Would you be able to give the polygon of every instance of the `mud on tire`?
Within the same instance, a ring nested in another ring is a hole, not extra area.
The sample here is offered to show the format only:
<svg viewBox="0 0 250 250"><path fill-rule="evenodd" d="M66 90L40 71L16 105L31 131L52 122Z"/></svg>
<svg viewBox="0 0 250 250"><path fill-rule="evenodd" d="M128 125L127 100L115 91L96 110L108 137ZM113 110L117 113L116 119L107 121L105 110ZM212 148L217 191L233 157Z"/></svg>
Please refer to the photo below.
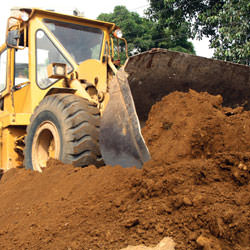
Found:
<svg viewBox="0 0 250 250"><path fill-rule="evenodd" d="M99 137L100 115L98 108L93 104L82 98L71 94L55 94L44 98L34 112L31 118L30 124L27 128L27 135L25 141L24 160L24 164L27 169L32 169L40 171L47 159L51 156L60 160L64 163L83 167L92 164L99 166L104 165L99 148Z"/></svg>

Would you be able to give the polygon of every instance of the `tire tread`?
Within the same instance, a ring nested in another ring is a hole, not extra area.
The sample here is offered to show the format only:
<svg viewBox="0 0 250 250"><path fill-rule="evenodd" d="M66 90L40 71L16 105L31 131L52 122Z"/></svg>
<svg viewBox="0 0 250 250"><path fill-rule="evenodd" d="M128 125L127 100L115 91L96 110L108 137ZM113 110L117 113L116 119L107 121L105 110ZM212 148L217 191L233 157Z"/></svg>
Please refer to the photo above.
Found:
<svg viewBox="0 0 250 250"><path fill-rule="evenodd" d="M98 108L87 100L72 94L57 94L45 97L35 109L33 115L31 116L30 123L27 127L27 135L24 143L29 143L29 134L32 128L32 125L35 121L37 117L42 111L47 110L53 112L61 123L60 122L63 138L63 151L61 161L67 164L72 164L76 166L86 166L92 164L99 166L105 165L102 158L99 147L99 137L100 117L100 113ZM31 160L26 156L31 152L26 152L26 146L24 151L25 157L24 163L27 168L31 168L30 165Z"/></svg>

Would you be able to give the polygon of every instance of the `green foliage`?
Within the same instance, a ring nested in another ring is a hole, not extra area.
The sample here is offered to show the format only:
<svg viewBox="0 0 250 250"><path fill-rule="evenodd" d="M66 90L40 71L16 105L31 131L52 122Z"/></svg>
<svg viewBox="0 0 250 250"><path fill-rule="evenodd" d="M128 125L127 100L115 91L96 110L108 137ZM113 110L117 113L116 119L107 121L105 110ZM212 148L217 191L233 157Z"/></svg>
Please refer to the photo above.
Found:
<svg viewBox="0 0 250 250"><path fill-rule="evenodd" d="M114 23L122 29L123 35L126 39L128 43L128 46L130 54L134 51L140 52L145 51L149 49L153 46L151 31L153 26L153 22L144 18L141 18L138 13L128 11L125 6L116 6L113 13L107 14L100 14L97 19L105 21ZM124 50L124 44L121 43L122 50Z"/></svg>
<svg viewBox="0 0 250 250"><path fill-rule="evenodd" d="M213 19L217 19L218 25L217 31L213 38L211 45L212 47L216 48L215 55L218 58L232 61L245 64L250 65L250 2L247 0L242 0L234 1L225 1L225 3L222 10L219 11L217 16Z"/></svg>
<svg viewBox="0 0 250 250"><path fill-rule="evenodd" d="M147 15L153 20L158 22L163 27L169 27L173 30L178 30L184 23L185 27L184 33L191 38L197 37L201 39L203 36L210 37L210 47L215 49L215 53L214 55L216 58L250 65L250 5L249 0L167 0L150 0L150 7L147 11Z"/></svg>
<svg viewBox="0 0 250 250"><path fill-rule="evenodd" d="M182 25L179 29L174 31L167 27L163 27L159 25L156 21L147 19L147 18L140 17L138 13L128 11L125 6L115 6L113 13L108 14L104 13L99 15L97 19L109 22L112 22L119 26L123 32L124 36L127 40L128 44L129 56L135 53L142 52L148 50L152 48L164 48L173 50L184 51L188 53L195 53L192 43L187 41L187 37L183 31L185 29L185 25ZM124 59L124 44L121 43L122 56Z"/></svg>

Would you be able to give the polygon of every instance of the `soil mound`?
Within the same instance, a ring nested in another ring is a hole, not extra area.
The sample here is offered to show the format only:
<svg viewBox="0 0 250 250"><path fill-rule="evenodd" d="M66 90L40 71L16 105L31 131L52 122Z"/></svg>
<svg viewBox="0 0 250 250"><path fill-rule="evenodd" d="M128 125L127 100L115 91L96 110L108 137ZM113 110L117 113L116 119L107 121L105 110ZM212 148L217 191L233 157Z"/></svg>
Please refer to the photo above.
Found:
<svg viewBox="0 0 250 250"><path fill-rule="evenodd" d="M250 143L250 112L245 112L241 106L235 109L221 107L223 99L220 95L216 96L209 95L208 93L200 93L190 90L189 93L175 92L165 97L158 103L152 107L149 118L143 131L143 134L151 153L153 159L161 159L170 162L175 162L183 159L204 158L210 158L219 153L232 152L248 152Z"/></svg>
<svg viewBox="0 0 250 250"><path fill-rule="evenodd" d="M152 160L144 165L143 171L135 168L125 169L118 166L97 168L93 166L85 168L75 168L69 165L64 165L58 161L51 159L42 174L21 169L12 169L4 174L0 182L0 249L118 249L131 245L144 244L148 246L157 244L165 237L171 237L176 243L176 249L247 249L250 245L250 118L250 113L241 108L233 109L221 107L222 97L191 91L187 93L175 92L165 97L152 108L143 133L152 155Z"/></svg>

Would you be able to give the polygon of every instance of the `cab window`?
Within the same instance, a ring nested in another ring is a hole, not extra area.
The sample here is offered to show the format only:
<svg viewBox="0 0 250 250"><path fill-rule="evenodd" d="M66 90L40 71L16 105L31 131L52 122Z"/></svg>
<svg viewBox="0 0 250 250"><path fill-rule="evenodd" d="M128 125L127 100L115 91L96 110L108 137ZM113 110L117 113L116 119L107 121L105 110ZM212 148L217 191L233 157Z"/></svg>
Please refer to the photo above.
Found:
<svg viewBox="0 0 250 250"><path fill-rule="evenodd" d="M7 60L7 50L3 51L0 55L0 92L2 92L6 87L6 76Z"/></svg>
<svg viewBox="0 0 250 250"><path fill-rule="evenodd" d="M22 50L16 50L15 53L15 86L25 82L28 82L29 80L29 75L28 60L29 62L28 53L28 48L26 48Z"/></svg>
<svg viewBox="0 0 250 250"><path fill-rule="evenodd" d="M89 59L93 59L100 60L101 50L102 49L103 37L104 35L102 30L97 28L81 25L53 20L48 19L44 19L44 23L53 34L64 47L72 57L78 65L79 64L84 61Z"/></svg>
<svg viewBox="0 0 250 250"><path fill-rule="evenodd" d="M51 85L57 81L57 79L53 79L48 77L47 68L49 64L54 63L62 63L67 65L67 73L70 73L73 69L73 68L70 64L65 58L62 54L52 42L45 33L44 31L40 30L38 30L36 34L36 64L37 82L38 86L43 89L47 88Z"/></svg>

